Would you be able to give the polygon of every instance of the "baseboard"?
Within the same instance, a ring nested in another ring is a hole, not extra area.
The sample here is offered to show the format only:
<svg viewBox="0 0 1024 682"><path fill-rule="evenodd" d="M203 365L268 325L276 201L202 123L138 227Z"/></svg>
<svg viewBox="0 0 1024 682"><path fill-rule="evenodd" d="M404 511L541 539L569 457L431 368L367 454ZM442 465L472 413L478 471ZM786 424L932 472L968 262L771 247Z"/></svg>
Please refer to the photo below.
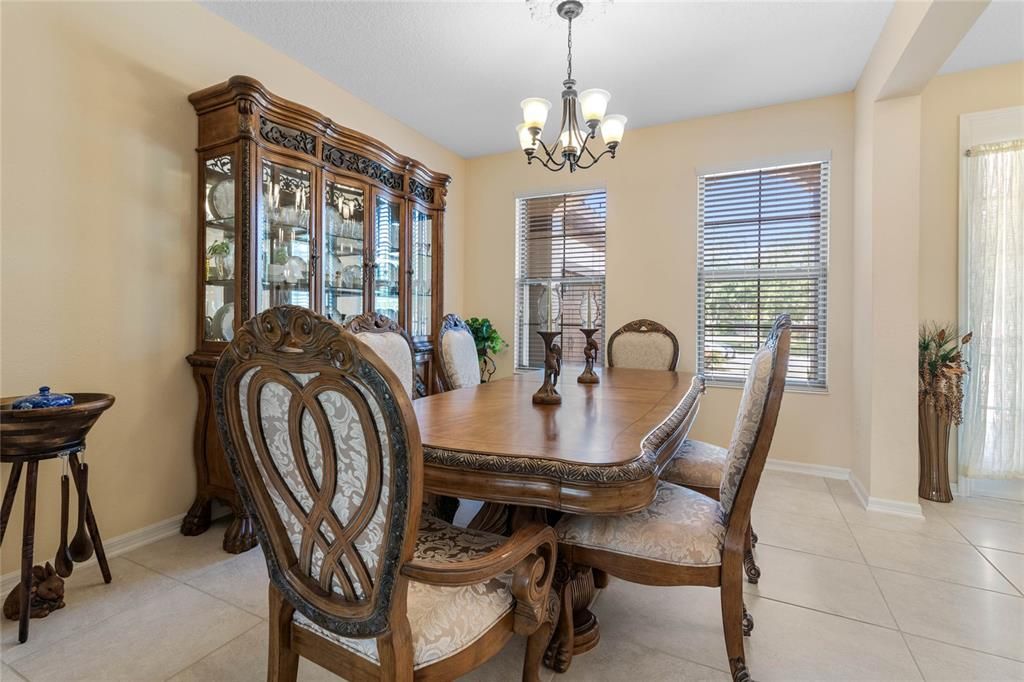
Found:
<svg viewBox="0 0 1024 682"><path fill-rule="evenodd" d="M918 519L924 519L920 504L916 502L906 502L868 496L865 488L856 476L851 472L848 479L851 487L859 502L866 510Z"/></svg>
<svg viewBox="0 0 1024 682"><path fill-rule="evenodd" d="M850 479L850 470L845 468L769 458L766 462L765 469L770 470L779 471L809 475L833 479L846 480Z"/></svg>
<svg viewBox="0 0 1024 682"><path fill-rule="evenodd" d="M103 543L108 560L146 545L171 536L179 532L180 527L184 514L176 516L113 538L104 538ZM0 576L0 594L5 595L15 587L20 579L20 569ZM96 564L96 559L94 555L89 561L75 564L75 571ZM46 558L36 557L35 563L42 564L48 561L52 562L52 557ZM20 537L15 534L12 538L16 541L20 541Z"/></svg>

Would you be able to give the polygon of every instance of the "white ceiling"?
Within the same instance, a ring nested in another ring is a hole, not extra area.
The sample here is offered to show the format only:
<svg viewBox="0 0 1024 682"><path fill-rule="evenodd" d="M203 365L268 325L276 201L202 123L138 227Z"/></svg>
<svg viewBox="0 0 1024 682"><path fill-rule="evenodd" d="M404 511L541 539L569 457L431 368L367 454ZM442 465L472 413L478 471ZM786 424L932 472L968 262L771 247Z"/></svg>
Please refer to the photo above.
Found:
<svg viewBox="0 0 1024 682"><path fill-rule="evenodd" d="M522 120L518 100L531 95L557 102L565 74L566 43L565 22L550 16L549 0L476 2L204 2L204 6L461 156L471 157L517 149L514 127ZM613 93L608 112L626 114L631 128L849 91L853 88L891 8L892 1L635 2L628 0L605 1L574 23L574 72L579 90L599 86ZM971 68L973 62L992 58L983 36L980 47L967 46L954 69Z"/></svg>
<svg viewBox="0 0 1024 682"><path fill-rule="evenodd" d="M1024 60L1024 3L1020 0L994 0L984 11L941 69L939 73L951 73L986 66Z"/></svg>

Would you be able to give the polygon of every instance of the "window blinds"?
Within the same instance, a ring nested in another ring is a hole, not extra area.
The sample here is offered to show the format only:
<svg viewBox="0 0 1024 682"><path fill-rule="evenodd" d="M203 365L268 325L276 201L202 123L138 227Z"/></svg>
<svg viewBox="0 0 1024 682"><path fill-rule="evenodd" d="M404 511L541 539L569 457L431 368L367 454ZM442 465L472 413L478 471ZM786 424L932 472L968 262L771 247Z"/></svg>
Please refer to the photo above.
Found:
<svg viewBox="0 0 1024 682"><path fill-rule="evenodd" d="M787 385L825 390L827 377L827 298L829 161L698 177L698 370L713 384L743 383L754 353L764 341L776 315L787 311L792 317L791 349Z"/></svg>
<svg viewBox="0 0 1024 682"><path fill-rule="evenodd" d="M600 190L517 199L516 337L515 342L516 366L521 369L543 367L543 343L537 332L541 327L539 301L546 287L553 286L561 295L560 342L565 363L582 363L585 338L578 330L585 322L585 298L590 291L595 291L599 305L596 339L603 353L604 344L606 191Z"/></svg>

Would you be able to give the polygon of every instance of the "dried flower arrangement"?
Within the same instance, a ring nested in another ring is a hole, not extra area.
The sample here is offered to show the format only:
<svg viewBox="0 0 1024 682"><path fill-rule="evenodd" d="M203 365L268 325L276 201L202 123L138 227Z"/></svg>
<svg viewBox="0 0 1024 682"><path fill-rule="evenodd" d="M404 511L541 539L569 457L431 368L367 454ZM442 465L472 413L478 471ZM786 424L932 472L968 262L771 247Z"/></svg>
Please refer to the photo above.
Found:
<svg viewBox="0 0 1024 682"><path fill-rule="evenodd" d="M969 369L962 347L969 343L972 337L971 331L961 336L953 324L942 326L932 323L922 325L919 334L919 405L933 405L938 413L954 424L960 425L963 420L962 410L963 398L963 376Z"/></svg>

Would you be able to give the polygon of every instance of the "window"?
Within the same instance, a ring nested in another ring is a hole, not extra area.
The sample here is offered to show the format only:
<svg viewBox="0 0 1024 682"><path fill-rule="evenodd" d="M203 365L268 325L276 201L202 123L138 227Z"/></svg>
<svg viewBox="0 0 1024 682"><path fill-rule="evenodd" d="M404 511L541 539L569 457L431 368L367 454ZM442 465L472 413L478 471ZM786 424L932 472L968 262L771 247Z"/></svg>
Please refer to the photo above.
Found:
<svg viewBox="0 0 1024 682"><path fill-rule="evenodd" d="M792 317L791 353L786 385L825 390L827 374L827 293L829 161L823 161L738 172L702 175L698 179L698 370L712 383L723 385L743 383L754 353L763 342L776 315L787 311Z"/></svg>
<svg viewBox="0 0 1024 682"><path fill-rule="evenodd" d="M557 342L561 344L564 363L582 363L585 337L577 331L585 322L587 294L594 292L599 309L594 311L599 331L595 336L600 348L604 349L606 191L600 190L517 199L517 239L515 356L517 368L538 368L543 366L544 352L542 338L535 332L541 329L541 316L547 312L540 310L540 300L546 288L551 285L561 296L561 316L556 325L563 331Z"/></svg>

